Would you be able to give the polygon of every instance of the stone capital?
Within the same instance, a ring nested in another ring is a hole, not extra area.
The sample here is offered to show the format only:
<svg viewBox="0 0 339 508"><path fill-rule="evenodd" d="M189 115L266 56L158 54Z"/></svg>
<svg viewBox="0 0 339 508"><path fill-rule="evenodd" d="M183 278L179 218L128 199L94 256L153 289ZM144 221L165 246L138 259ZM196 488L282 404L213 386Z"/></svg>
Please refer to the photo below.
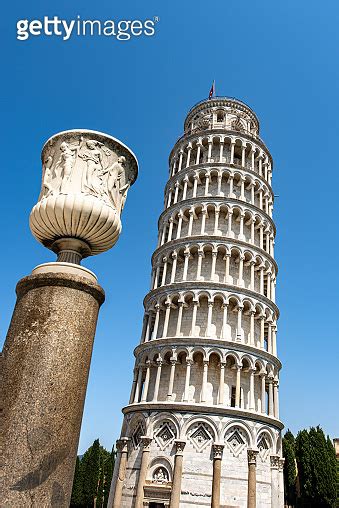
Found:
<svg viewBox="0 0 339 508"><path fill-rule="evenodd" d="M270 457L270 461L271 469L279 469L279 467L280 457L277 455L271 455Z"/></svg>
<svg viewBox="0 0 339 508"><path fill-rule="evenodd" d="M176 449L176 455L183 455L183 452L186 445L186 441L177 439L179 440L174 440L174 442Z"/></svg>
<svg viewBox="0 0 339 508"><path fill-rule="evenodd" d="M213 457L215 459L222 459L223 450L224 448L224 444L215 443L212 445Z"/></svg>
<svg viewBox="0 0 339 508"><path fill-rule="evenodd" d="M116 447L118 452L120 453L125 452L127 453L128 451L128 446L130 439L126 437L122 437L116 441Z"/></svg>
<svg viewBox="0 0 339 508"><path fill-rule="evenodd" d="M150 445L152 441L152 438L148 436L142 436L141 435L140 440L142 447L143 451L149 451Z"/></svg>
<svg viewBox="0 0 339 508"><path fill-rule="evenodd" d="M256 465L256 459L258 454L258 450L248 449L247 452L248 463L249 465L252 464Z"/></svg>

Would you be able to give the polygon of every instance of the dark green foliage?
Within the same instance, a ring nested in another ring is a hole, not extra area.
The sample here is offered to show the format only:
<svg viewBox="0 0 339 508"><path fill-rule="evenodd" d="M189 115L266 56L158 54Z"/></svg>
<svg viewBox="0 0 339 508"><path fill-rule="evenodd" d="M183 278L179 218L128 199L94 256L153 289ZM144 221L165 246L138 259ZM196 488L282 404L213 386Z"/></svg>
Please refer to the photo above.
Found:
<svg viewBox="0 0 339 508"><path fill-rule="evenodd" d="M295 449L298 472L298 477L300 489L297 505L302 507L317 508L334 508L336 501L336 467L334 447L329 439L326 439L322 430L319 426L316 428L311 427L309 431L305 430L299 432L295 442Z"/></svg>
<svg viewBox="0 0 339 508"><path fill-rule="evenodd" d="M337 493L338 485L338 464L333 443L328 435L327 437L326 444L328 452L329 464L329 475L328 473L329 485L330 485L327 496L333 501L334 500L332 506L337 506L338 498L338 491Z"/></svg>
<svg viewBox="0 0 339 508"><path fill-rule="evenodd" d="M71 500L71 508L91 508L95 506L98 508L106 508L107 505L115 458L115 451L113 447L111 454L102 447L97 439L89 449L84 454L81 459L77 458Z"/></svg>
<svg viewBox="0 0 339 508"><path fill-rule="evenodd" d="M309 434L306 429L299 432L296 438L295 447L296 460L297 460L299 486L300 490L300 497L301 505L307 506L308 503L309 505L314 497L314 492L312 484L313 480L312 472L311 467L311 450L310 445Z"/></svg>
<svg viewBox="0 0 339 508"><path fill-rule="evenodd" d="M100 440L96 439L93 444L85 454L81 461L84 479L83 487L84 497L84 501L86 506L93 506L93 500L97 494L98 480L100 460L100 446L99 441Z"/></svg>
<svg viewBox="0 0 339 508"><path fill-rule="evenodd" d="M296 485L297 473L296 469L295 448L295 440L293 434L288 430L282 440L283 457L285 458L284 469L284 480L285 496L285 500L288 505L294 506L296 502Z"/></svg>
<svg viewBox="0 0 339 508"><path fill-rule="evenodd" d="M76 462L74 477L72 492L71 499L71 506L74 507L79 507L83 506L83 482L82 471L79 457L77 457Z"/></svg>

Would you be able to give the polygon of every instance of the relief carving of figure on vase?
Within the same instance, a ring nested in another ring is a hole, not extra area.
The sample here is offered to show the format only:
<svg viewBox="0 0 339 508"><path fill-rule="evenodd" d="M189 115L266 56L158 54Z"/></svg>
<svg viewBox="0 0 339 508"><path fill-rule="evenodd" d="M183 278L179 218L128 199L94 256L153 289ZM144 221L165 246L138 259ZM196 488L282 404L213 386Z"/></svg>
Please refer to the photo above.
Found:
<svg viewBox="0 0 339 508"><path fill-rule="evenodd" d="M49 195L52 191L51 181L52 179L52 171L51 166L52 168L54 154L54 150L51 150L51 151L47 157L43 160L43 179L42 184L41 193L39 197L39 201L43 197Z"/></svg>
<svg viewBox="0 0 339 508"><path fill-rule="evenodd" d="M86 164L86 169L83 173L82 177L81 192L89 194L88 193L101 196L104 192L103 181L103 176L105 172L104 167L105 162L104 160L105 156L108 156L112 153L106 148L105 150L103 143L93 139L86 141L86 150L78 155Z"/></svg>
<svg viewBox="0 0 339 508"><path fill-rule="evenodd" d="M125 168L126 158L123 156L119 156L117 160L111 167L107 169L108 176L107 183L107 188L108 194L113 204L119 212L123 210L124 205L129 187L131 186L129 181L124 185L122 185L122 177L125 173Z"/></svg>
<svg viewBox="0 0 339 508"><path fill-rule="evenodd" d="M76 161L79 150L81 147L83 138L81 137L78 145L69 144L65 141L61 143L60 148L61 154L54 168L54 172L52 176L52 187L56 190L63 194L67 194L70 190L72 177L72 171Z"/></svg>

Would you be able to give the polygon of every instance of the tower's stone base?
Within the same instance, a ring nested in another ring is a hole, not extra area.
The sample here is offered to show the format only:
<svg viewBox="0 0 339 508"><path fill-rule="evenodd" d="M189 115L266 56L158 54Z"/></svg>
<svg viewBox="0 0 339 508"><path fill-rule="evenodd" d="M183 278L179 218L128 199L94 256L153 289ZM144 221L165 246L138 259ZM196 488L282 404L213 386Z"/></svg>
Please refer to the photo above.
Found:
<svg viewBox="0 0 339 508"><path fill-rule="evenodd" d="M281 450L280 428L261 422L259 414L257 420L215 415L190 412L173 411L171 414L157 411L143 412L131 412L126 414L123 429L123 435L129 438L128 456L121 502L121 508L134 508L140 477L141 463L143 459L143 448L141 436L149 435L152 439L148 448L147 471L143 484L144 494L142 506L169 506L175 465L177 440L184 442L180 497L180 508L207 507L211 507L215 449L216 443L223 446L221 465L220 496L220 507L244 508L248 506L248 493L249 473L248 450L257 450L255 472L256 507L265 508L283 508L283 488L282 465L280 460Z"/></svg>

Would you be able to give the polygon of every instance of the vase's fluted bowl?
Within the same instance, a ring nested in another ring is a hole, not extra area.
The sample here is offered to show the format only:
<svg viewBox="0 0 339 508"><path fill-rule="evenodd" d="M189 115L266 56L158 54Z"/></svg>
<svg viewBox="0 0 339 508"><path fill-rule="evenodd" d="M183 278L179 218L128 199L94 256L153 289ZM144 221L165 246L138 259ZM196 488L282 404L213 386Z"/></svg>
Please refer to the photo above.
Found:
<svg viewBox="0 0 339 508"><path fill-rule="evenodd" d="M107 250L115 244L121 232L121 223L120 216L125 202L128 189L136 179L138 167L136 157L124 144L108 135L94 131L82 130L60 132L47 141L42 152L43 173L41 193L38 202L33 208L30 215L30 227L35 238L48 248L52 248L57 240L67 238L80 240L88 245L89 249L86 255L93 255Z"/></svg>
<svg viewBox="0 0 339 508"><path fill-rule="evenodd" d="M30 217L30 224L31 230L36 239L40 241L46 247L50 248L57 239L67 237L80 239L84 241L89 245L92 255L106 251L114 245L118 239L121 229L121 222L117 211L96 198L91 196L82 196L71 194L53 196L37 203L33 208Z"/></svg>

